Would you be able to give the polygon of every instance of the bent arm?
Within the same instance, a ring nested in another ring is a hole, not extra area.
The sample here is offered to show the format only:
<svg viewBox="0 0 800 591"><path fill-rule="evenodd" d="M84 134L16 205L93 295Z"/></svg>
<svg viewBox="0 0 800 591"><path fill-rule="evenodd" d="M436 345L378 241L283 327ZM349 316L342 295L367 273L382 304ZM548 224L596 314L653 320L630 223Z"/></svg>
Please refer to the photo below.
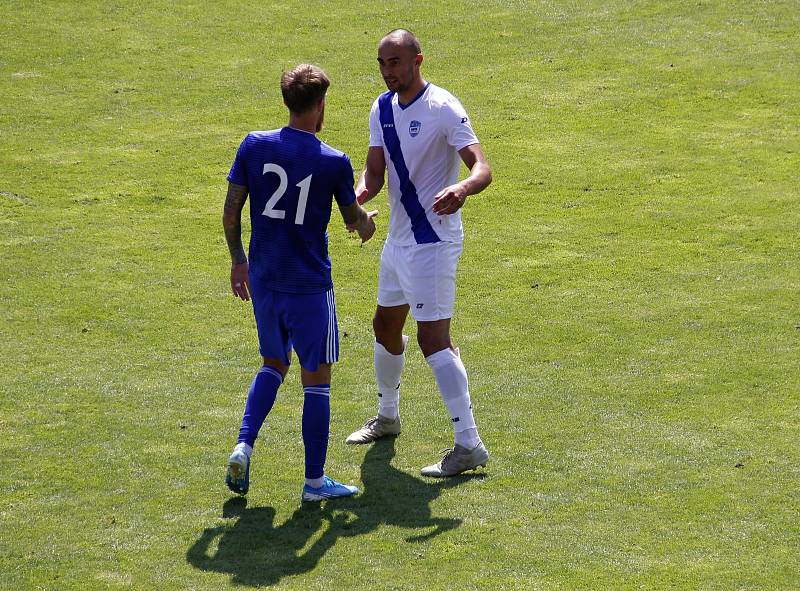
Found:
<svg viewBox="0 0 800 591"><path fill-rule="evenodd" d="M368 201L377 195L380 191L384 184L384 175L386 167L385 157L383 147L379 146L369 146L365 167L360 177L355 190L358 203L362 204Z"/></svg>
<svg viewBox="0 0 800 591"><path fill-rule="evenodd" d="M462 187L466 196L476 194L485 189L492 182L492 175L490 166L481 148L480 144L472 144L459 150L459 155L466 166L470 171L470 175L459 183Z"/></svg>
<svg viewBox="0 0 800 591"><path fill-rule="evenodd" d="M458 153L464 163L470 171L468 177L457 183L446 187L434 197L433 211L440 215L446 215L454 213L460 209L465 203L467 196L479 193L491 183L492 179L491 169L479 143L473 144L460 149Z"/></svg>

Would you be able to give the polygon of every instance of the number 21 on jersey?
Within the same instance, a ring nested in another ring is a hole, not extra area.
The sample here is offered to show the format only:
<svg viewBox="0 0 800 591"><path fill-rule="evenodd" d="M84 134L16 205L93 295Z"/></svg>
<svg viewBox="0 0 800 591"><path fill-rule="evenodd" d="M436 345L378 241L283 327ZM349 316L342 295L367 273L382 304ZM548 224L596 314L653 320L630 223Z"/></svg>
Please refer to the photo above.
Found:
<svg viewBox="0 0 800 591"><path fill-rule="evenodd" d="M279 165L272 163L265 163L262 174L273 173L279 177L279 185L266 204L265 208L261 215L276 219L285 219L285 211L281 209L276 209L276 205L286 191L288 184L288 177L284 168ZM304 218L311 183L312 175L309 175L295 185L300 189L295 220L295 224L302 225Z"/></svg>

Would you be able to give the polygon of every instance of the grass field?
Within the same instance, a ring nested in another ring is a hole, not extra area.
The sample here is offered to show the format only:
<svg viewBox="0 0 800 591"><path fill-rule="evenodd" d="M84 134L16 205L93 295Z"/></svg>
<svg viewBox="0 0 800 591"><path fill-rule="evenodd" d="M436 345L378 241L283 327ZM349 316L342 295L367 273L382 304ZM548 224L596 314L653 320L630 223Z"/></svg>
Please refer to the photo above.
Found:
<svg viewBox="0 0 800 591"><path fill-rule="evenodd" d="M800 61L799 2L639 1L427 3L75 2L0 0L0 589L211 589L270 586L287 589L748 589L800 589ZM476 416L494 460L483 475L433 483L417 473L451 442L448 420L418 346L411 348L404 378L401 437L371 447L347 448L342 440L374 410L371 325L378 258L389 212L382 194L379 239L362 247L335 222L330 231L343 354L334 376L329 471L363 488L360 497L319 507L299 508L302 461L299 375L292 369L255 455L252 490L246 501L232 497L223 485L224 463L235 440L246 389L259 362L252 312L227 292L229 260L220 221L227 172L240 139L250 130L278 127L286 120L278 89L280 71L306 60L324 66L332 79L323 139L349 153L358 169L366 156L368 107L384 88L375 63L377 40L396 25L416 31L425 52L424 75L463 100L494 169L494 184L464 208L466 238L453 333L469 371Z"/></svg>

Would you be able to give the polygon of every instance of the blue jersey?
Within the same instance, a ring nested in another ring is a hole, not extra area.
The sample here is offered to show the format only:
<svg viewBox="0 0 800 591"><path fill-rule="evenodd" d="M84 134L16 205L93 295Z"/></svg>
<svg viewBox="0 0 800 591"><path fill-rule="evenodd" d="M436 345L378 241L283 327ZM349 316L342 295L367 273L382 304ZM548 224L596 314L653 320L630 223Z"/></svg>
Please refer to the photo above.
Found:
<svg viewBox="0 0 800 591"><path fill-rule="evenodd" d="M327 230L334 197L340 206L347 206L355 201L352 166L346 154L327 145L311 133L285 127L277 130L251 132L241 144L227 179L232 183L248 187L250 196L251 236L249 253L250 277L264 288L291 293L322 293L332 288Z"/></svg>

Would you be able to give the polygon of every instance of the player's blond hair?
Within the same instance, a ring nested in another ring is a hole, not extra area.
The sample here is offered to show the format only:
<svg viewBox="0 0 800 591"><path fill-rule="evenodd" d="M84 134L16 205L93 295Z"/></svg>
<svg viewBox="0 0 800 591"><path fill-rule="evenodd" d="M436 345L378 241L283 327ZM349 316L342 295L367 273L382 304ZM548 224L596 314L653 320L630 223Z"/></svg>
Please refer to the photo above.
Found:
<svg viewBox="0 0 800 591"><path fill-rule="evenodd" d="M324 98L330 83L329 79L324 71L317 66L309 64L300 64L290 71L282 73L281 82L281 89L284 102L289 110L298 114L304 113L319 104Z"/></svg>

